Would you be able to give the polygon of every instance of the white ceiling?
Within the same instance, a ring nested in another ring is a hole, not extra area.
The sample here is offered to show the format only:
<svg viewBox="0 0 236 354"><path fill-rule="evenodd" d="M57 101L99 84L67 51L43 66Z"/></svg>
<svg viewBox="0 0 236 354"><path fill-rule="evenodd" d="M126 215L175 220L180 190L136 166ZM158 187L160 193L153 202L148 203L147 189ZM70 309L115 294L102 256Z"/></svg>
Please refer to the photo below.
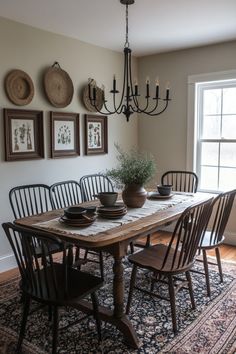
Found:
<svg viewBox="0 0 236 354"><path fill-rule="evenodd" d="M236 0L135 0L135 4L129 7L129 40L134 55L139 56L221 42L236 39ZM0 15L7 18L39 28L71 37L93 44L118 51L123 49L125 38L125 6L121 4L119 0L0 0Z"/></svg>

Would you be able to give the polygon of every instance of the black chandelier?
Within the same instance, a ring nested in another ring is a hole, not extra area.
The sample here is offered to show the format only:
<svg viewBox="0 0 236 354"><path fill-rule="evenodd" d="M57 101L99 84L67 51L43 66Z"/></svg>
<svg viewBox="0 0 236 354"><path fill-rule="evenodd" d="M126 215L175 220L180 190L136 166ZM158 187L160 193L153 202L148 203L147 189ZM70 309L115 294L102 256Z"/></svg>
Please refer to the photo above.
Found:
<svg viewBox="0 0 236 354"><path fill-rule="evenodd" d="M166 91L165 98L161 98L159 92L159 82L157 78L156 83L155 96L151 98L150 93L150 82L148 77L146 81L146 97L145 95L146 102L143 107L140 106L139 99L140 95L137 81L133 84L132 78L131 57L131 48L129 47L128 32L128 6L134 3L136 0L120 0L121 4L126 5L126 39L124 47L124 71L123 86L120 100L118 104L116 95L120 92L117 90L116 77L113 78L113 88L110 92L113 96L113 108L111 111L107 106L107 101L105 98L105 87L102 88L102 107L97 102L99 92L95 80L89 80L88 84L89 100L91 104L97 112L108 115L115 114L119 114L123 113L125 115L128 123L131 114L136 113L142 113L151 116L155 116L159 115L165 111L170 100L169 95L169 85L166 86ZM150 108L150 100L154 101ZM103 106L106 111L101 111ZM162 101L160 108L159 106L159 102Z"/></svg>

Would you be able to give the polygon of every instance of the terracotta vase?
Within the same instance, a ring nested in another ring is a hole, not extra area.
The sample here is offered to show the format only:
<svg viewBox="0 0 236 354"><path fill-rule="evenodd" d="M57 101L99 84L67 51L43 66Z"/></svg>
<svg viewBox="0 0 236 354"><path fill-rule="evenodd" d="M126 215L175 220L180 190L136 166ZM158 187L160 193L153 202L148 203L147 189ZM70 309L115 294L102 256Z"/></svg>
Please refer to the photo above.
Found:
<svg viewBox="0 0 236 354"><path fill-rule="evenodd" d="M147 192L143 186L144 185L136 184L129 184L125 186L125 188L122 193L122 197L124 202L128 207L137 208L141 208L144 204L146 200L147 196Z"/></svg>

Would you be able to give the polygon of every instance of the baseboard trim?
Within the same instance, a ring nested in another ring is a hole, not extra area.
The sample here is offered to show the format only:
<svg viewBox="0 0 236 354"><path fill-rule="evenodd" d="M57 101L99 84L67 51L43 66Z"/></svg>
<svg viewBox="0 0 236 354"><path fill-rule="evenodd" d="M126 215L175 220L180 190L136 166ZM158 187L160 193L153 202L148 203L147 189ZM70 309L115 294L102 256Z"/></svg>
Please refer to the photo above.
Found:
<svg viewBox="0 0 236 354"><path fill-rule="evenodd" d="M10 270L17 267L16 261L14 255L15 254L7 254L0 257L0 273Z"/></svg>

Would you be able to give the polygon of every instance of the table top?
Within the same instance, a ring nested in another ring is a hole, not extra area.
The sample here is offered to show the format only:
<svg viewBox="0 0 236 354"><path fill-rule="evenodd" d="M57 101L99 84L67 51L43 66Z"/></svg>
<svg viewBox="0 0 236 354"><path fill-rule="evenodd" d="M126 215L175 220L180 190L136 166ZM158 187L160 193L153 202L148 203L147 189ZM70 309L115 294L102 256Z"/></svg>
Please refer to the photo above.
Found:
<svg viewBox="0 0 236 354"><path fill-rule="evenodd" d="M83 230L74 232L72 227L71 230L68 226L57 228L46 227L41 224L56 219L55 222L59 223L58 219L63 215L64 209L59 209L36 215L15 220L15 223L21 226L35 230L36 229L46 230L63 240L74 243L77 243L82 246L96 248L107 246L117 243L131 241L139 237L144 236L150 233L154 233L161 226L169 222L177 219L186 208L200 202L206 201L213 197L212 195L205 193L198 193L194 194L177 192L169 201L153 200L153 203L146 204L152 206L152 211L150 210L150 215L148 210L140 217L138 216L142 210L142 207L137 210L137 215L136 219L126 222L121 220L120 224L115 220L113 227L110 227L104 231L100 231L93 234L83 235ZM97 201L91 201L80 205L95 205ZM130 212L135 213L130 208ZM160 207L165 204L164 208ZM89 230L90 226L85 229ZM155 212L155 204L157 210ZM184 197L179 198L180 195Z"/></svg>

